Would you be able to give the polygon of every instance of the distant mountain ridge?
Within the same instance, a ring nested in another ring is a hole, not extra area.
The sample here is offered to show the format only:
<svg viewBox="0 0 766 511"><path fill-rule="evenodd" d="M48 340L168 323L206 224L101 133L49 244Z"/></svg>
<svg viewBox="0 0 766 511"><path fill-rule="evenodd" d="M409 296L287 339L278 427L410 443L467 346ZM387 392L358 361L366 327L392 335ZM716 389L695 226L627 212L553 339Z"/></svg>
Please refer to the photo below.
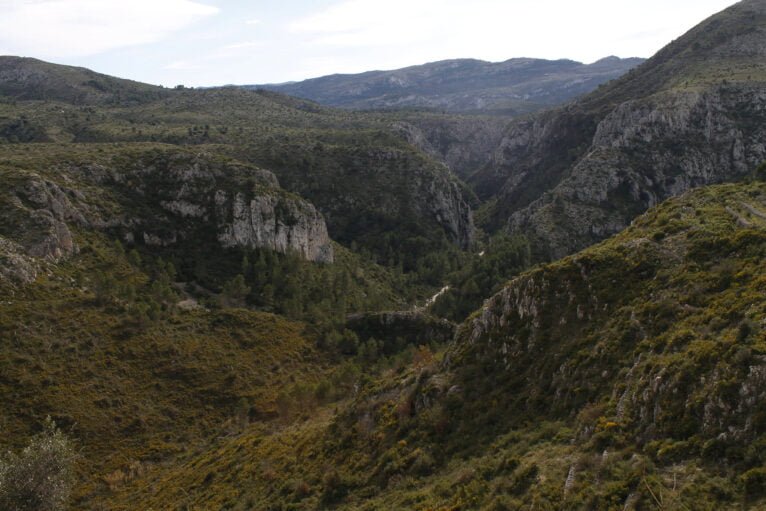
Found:
<svg viewBox="0 0 766 511"><path fill-rule="evenodd" d="M270 90L315 101L330 106L355 109L380 109L413 108L435 109L453 112L495 112L513 114L525 113L556 105L593 90L602 84L620 76L645 60L640 58L623 59L612 56L588 65L571 60L550 60L526 58L516 58L497 63L471 59L446 60L389 71L371 71L359 74L337 74L296 82L280 84L246 85L245 88Z"/></svg>

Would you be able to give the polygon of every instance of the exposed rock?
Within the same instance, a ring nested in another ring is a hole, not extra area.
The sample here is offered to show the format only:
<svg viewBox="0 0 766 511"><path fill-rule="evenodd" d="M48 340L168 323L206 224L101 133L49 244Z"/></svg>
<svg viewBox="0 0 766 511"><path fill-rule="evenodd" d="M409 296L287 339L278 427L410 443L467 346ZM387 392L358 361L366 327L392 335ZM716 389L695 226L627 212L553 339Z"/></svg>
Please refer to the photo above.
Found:
<svg viewBox="0 0 766 511"><path fill-rule="evenodd" d="M248 200L244 193L236 193L231 198L225 192L218 190L215 195L216 215L219 227L218 239L224 247L238 246L255 248L260 247L267 248L284 253L291 251L297 252L306 260L328 263L333 261L333 252L326 226L322 217L310 203L275 195L265 195L253 196Z"/></svg>
<svg viewBox="0 0 766 511"><path fill-rule="evenodd" d="M486 227L524 233L532 238L540 255L552 259L567 255L625 228L631 220L654 204L698 186L742 179L766 158L766 88L764 82L766 47L766 8L761 1L742 1L695 27L640 66L594 92L566 106L511 123L490 164L469 180L481 198L495 198Z"/></svg>
<svg viewBox="0 0 766 511"><path fill-rule="evenodd" d="M141 230L141 236L145 243L160 246L167 246L199 236L201 230L214 229L217 241L224 247L268 248L283 253L294 251L308 260L327 263L333 261L333 250L323 218L311 204L296 196L280 190L275 176L270 172L229 161L218 161L210 156L179 153L143 160L126 171L113 176L120 187L129 186L138 196L134 200L151 202L159 210L154 218L136 219L123 227L132 231Z"/></svg>
<svg viewBox="0 0 766 511"><path fill-rule="evenodd" d="M14 283L18 283L22 284L34 281L38 274L42 265L40 260L27 255L23 247L17 243L13 242L0 235L0 282L4 281Z"/></svg>
<svg viewBox="0 0 766 511"><path fill-rule="evenodd" d="M392 124L392 130L412 145L433 157L445 163L458 177L465 179L489 162L495 149L502 139L507 123L506 118L496 117L464 117L425 115L419 115Z"/></svg>
<svg viewBox="0 0 766 511"><path fill-rule="evenodd" d="M73 231L77 229L94 229L105 230L128 242L139 240L146 245L164 247L186 241L207 242L213 232L213 240L225 247L267 248L283 253L292 251L311 261L328 263L333 261L333 249L323 218L311 204L276 187L276 180L271 173L229 161L222 162L205 155L192 155L180 150L163 152L133 154L130 164L67 164L56 169L57 180L72 183L70 188L38 174L19 169L17 173L19 185L7 189L1 203L6 222L0 234L0 275L15 282L29 282L35 278L43 260L56 262L77 252ZM86 183L99 186L84 192Z"/></svg>
<svg viewBox="0 0 766 511"><path fill-rule="evenodd" d="M90 225L91 208L84 202L82 194L46 179L35 173L14 177L13 181L19 183L5 190L0 202L5 222L0 237L0 275L11 281L24 283L35 279L43 261L56 262L73 254L78 251L71 229L77 227L85 227Z"/></svg>
<svg viewBox="0 0 766 511"><path fill-rule="evenodd" d="M658 95L642 100L623 103L599 123L589 151L552 191L511 216L508 223L510 231L527 233L544 244L550 257L557 258L576 251L624 229L636 215L662 201L697 186L741 179L766 158L766 88L743 86L724 86L704 92L677 92Z"/></svg>
<svg viewBox="0 0 766 511"><path fill-rule="evenodd" d="M694 435L711 442L748 442L764 433L763 404L766 399L766 358L753 347L762 334L763 317L756 276L764 248L766 184L752 183L700 188L668 201L636 220L631 227L606 242L516 277L457 329L456 341L443 359L442 370L460 374L453 383L482 388L475 379L478 373L513 390L512 407L551 418L564 416L586 403L608 403L611 426L630 431L643 442L659 438L688 438ZM712 316L720 322L712 332L708 326ZM739 220L749 214L747 226ZM669 218L674 226L665 231Z"/></svg>
<svg viewBox="0 0 766 511"><path fill-rule="evenodd" d="M374 251L382 248L381 239L396 234L397 238L384 243L386 249L409 240L423 240L429 243L447 241L464 248L471 247L475 233L471 208L466 198L470 194L445 165L434 161L387 133L375 136L384 142L354 146L321 147L313 144L309 147L298 146L307 159L314 162L307 167L298 163L276 170L283 185L311 201L326 218L330 235L341 243L366 245Z"/></svg>

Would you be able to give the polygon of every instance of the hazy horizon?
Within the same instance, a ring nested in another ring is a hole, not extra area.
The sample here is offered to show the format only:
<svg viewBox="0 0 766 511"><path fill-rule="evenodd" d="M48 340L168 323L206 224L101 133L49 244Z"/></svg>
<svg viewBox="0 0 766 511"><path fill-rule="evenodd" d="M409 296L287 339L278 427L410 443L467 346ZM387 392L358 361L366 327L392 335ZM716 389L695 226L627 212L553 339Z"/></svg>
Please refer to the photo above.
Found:
<svg viewBox="0 0 766 511"><path fill-rule="evenodd" d="M588 0L575 4L558 0L477 0L470 3L454 0L392 0L384 4L371 0L293 0L275 6L237 0L135 0L131 2L95 0L0 0L5 15L0 20L0 54L32 57L56 63L86 67L102 73L155 84L201 86L292 82L332 74L349 74L375 70L389 70L443 60L470 58L498 63L513 58L569 59L589 64L608 56L647 58L704 19L734 3L730 0L680 0L669 6L657 0L640 3Z"/></svg>

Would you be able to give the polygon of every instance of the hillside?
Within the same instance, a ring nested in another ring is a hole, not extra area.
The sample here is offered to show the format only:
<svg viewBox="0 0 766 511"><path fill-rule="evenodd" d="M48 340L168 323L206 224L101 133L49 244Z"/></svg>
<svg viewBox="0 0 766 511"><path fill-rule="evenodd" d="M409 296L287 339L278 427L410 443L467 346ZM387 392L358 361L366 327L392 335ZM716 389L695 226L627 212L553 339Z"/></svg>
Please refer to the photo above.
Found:
<svg viewBox="0 0 766 511"><path fill-rule="evenodd" d="M291 418L293 396L330 404L349 391L358 369L345 363L345 352L356 353L358 337L344 326L346 314L401 307L411 285L405 278L329 240L322 218L308 202L279 188L272 173L213 153L159 144L135 143L127 144L16 144L2 147L0 170L4 185L0 198L0 337L3 341L0 369L0 395L5 403L0 438L4 450L21 447L49 415L75 442L79 454L73 498L75 509L89 509L92 498L178 456L255 424L269 428Z"/></svg>
<svg viewBox="0 0 766 511"><path fill-rule="evenodd" d="M8 405L2 413L0 473L7 468L6 448L17 452L50 416L76 446L79 456L71 501L76 509L90 509L96 499L156 466L171 466L180 454L201 449L249 427L278 431L291 426L304 403L330 407L352 392L365 357L382 349L391 360L411 356L412 342L398 331L385 346L346 325L346 315L406 309L429 294L474 239L470 194L446 166L417 149L392 130L390 118L352 115L275 93L237 90L163 90L113 79L109 93L91 95L86 79L107 79L81 69L21 59L4 59L4 93L0 101L0 337L4 340L0 368L0 394ZM10 488L0 485L0 507L5 507ZM138 96L125 101L125 86ZM406 314L402 331L413 331Z"/></svg>
<svg viewBox="0 0 766 511"><path fill-rule="evenodd" d="M328 263L333 261L333 249L323 218L311 204L280 189L272 173L204 153L194 153L166 146L143 144L116 146L83 148L39 144L33 154L16 146L4 151L0 161L0 172L6 185L0 194L0 209L3 219L0 227L0 276L16 282L33 282L43 261L58 261L79 252L74 233L79 229L102 231L124 242L152 247L175 248L205 245L221 248L266 249L282 253L294 253L307 260Z"/></svg>
<svg viewBox="0 0 766 511"><path fill-rule="evenodd" d="M392 128L393 121L383 116L353 115L271 92L255 92L232 88L205 90L163 90L159 100L147 96L138 104L106 104L83 105L71 99L68 86L58 86L79 70L63 66L47 65L43 68L54 91L43 101L6 98L0 105L0 138L12 143L41 142L76 143L80 144L158 142L179 146L204 146L204 151L234 158L240 162L271 170L286 190L300 195L312 203L325 218L330 237L348 246L353 243L365 249L381 262L394 265L401 262L409 271L416 266L415 259L436 248L468 248L473 241L474 231L470 204L471 195L444 164L411 145Z"/></svg>
<svg viewBox="0 0 766 511"><path fill-rule="evenodd" d="M152 471L116 492L116 509L131 509L138 501L163 510L178 502L191 507L333 509L521 509L534 505L543 509L650 509L654 506L671 509L763 509L766 426L766 350L762 326L766 313L761 265L766 249L766 186L761 182L703 188L655 207L618 236L564 260L534 269L513 280L463 324L440 362L423 356L407 368L385 373L377 380L368 380L334 418L320 409L289 429L266 434L254 428L198 454L192 454L175 467Z"/></svg>
<svg viewBox="0 0 766 511"><path fill-rule="evenodd" d="M346 79L367 80L370 101L391 100L387 87L425 87L407 92L414 101L443 101L442 107L366 110L352 103L339 108L269 90L160 88L30 59L0 56L0 428L0 509L12 511L247 510L449 511L568 510L766 510L766 0L745 0L703 22L639 66L596 88L595 82L632 63L609 58L587 67L571 61L451 61L383 74L317 79L333 95ZM580 85L592 91L562 106L547 108Z"/></svg>
<svg viewBox="0 0 766 511"><path fill-rule="evenodd" d="M129 80L120 79L97 73L87 69L52 64L35 59L9 56L0 56L0 95L17 100L60 100L79 105L123 104L123 105L136 104L159 99L166 96L168 92L162 88Z"/></svg>
<svg viewBox="0 0 766 511"><path fill-rule="evenodd" d="M569 60L552 61L539 59L519 58L497 63L468 59L442 61L390 71L377 71L348 75L334 75L285 84L251 85L246 87L254 89L266 89L316 101L324 105L360 110L417 108L451 112L517 115L560 104L594 89L601 84L620 76L644 60L637 58L623 59L608 57L588 65Z"/></svg>
<svg viewBox="0 0 766 511"><path fill-rule="evenodd" d="M739 179L766 158L762 142L764 124L766 32L766 3L761 0L745 0L705 21L624 76L565 107L510 124L492 162L467 180L481 198L493 200L486 212L486 227L526 234L536 240L541 255L554 259L573 252L625 228L635 216L660 201L700 185Z"/></svg>

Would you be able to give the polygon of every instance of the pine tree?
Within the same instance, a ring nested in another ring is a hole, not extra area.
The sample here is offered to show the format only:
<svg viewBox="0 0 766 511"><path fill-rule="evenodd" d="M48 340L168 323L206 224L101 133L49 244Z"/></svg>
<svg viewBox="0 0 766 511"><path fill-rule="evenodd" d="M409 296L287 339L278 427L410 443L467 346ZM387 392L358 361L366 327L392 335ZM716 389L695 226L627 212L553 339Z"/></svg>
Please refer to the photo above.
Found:
<svg viewBox="0 0 766 511"><path fill-rule="evenodd" d="M221 305L225 307L234 307L243 306L245 303L245 299L250 292L250 287L246 285L245 279L242 274L239 274L225 284L224 284L220 298L221 300Z"/></svg>

